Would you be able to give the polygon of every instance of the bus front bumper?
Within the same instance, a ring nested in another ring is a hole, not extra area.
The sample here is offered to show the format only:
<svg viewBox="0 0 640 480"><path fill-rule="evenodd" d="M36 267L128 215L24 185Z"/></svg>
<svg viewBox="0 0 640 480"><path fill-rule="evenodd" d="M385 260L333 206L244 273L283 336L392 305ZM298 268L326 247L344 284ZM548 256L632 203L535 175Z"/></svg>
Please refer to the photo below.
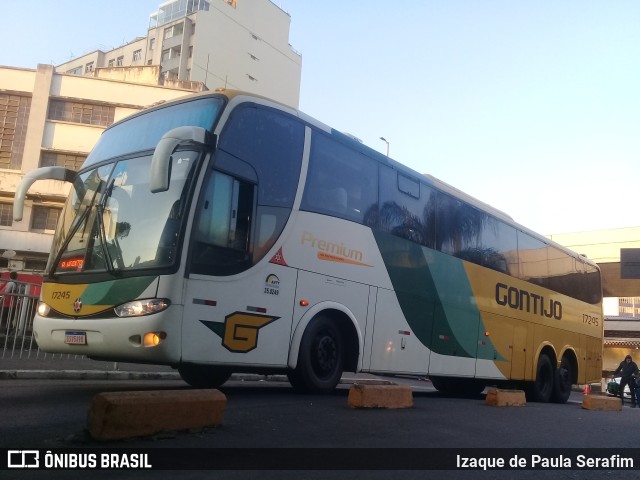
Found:
<svg viewBox="0 0 640 480"><path fill-rule="evenodd" d="M76 319L34 316L33 335L39 347L43 352L82 355L106 360L173 365L179 363L181 350L181 337L180 322L182 306L172 305L168 310L150 315L137 317L97 319Z"/></svg>

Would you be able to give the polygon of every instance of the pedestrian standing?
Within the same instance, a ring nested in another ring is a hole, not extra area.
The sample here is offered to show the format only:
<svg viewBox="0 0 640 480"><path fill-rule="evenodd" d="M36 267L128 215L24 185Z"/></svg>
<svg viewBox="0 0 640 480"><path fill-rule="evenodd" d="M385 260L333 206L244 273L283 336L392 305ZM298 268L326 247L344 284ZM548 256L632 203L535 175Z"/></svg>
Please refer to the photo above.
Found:
<svg viewBox="0 0 640 480"><path fill-rule="evenodd" d="M631 407L636 408L635 376L639 371L637 364L632 359L631 355L627 355L614 372L614 376L621 373L621 378L619 390L620 396L622 400L622 404L624 405L624 389L628 384L629 386L631 397Z"/></svg>

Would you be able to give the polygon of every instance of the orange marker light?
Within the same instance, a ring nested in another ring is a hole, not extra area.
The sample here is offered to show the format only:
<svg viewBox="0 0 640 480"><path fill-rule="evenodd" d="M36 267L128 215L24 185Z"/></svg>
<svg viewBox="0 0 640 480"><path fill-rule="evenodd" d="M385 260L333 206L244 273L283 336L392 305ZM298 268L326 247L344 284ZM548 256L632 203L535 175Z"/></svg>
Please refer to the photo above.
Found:
<svg viewBox="0 0 640 480"><path fill-rule="evenodd" d="M303 299L301 300L300 300L299 304L301 305L299 306L305 307L309 306L309 302L307 300Z"/></svg>
<svg viewBox="0 0 640 480"><path fill-rule="evenodd" d="M149 332L144 335L143 340L143 346L147 347L151 347L159 345L166 337L166 332Z"/></svg>

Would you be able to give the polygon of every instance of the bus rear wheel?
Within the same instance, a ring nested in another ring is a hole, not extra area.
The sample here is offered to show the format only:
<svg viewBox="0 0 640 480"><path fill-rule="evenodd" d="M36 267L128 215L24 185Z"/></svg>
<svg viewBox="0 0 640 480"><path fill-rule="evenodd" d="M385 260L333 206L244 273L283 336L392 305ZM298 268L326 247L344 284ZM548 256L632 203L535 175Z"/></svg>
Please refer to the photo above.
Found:
<svg viewBox="0 0 640 480"><path fill-rule="evenodd" d="M553 392L554 386L554 371L552 363L548 356L545 354L541 354L538 360L536 371L536 379L529 385L528 396L531 401L545 403L549 401Z"/></svg>
<svg viewBox="0 0 640 480"><path fill-rule="evenodd" d="M340 380L344 369L345 346L343 336L335 320L322 314L312 320L303 334L298 357L298 361L296 369L288 373L289 380L296 390L312 393L327 393L333 391Z"/></svg>
<svg viewBox="0 0 640 480"><path fill-rule="evenodd" d="M563 357L561 361L561 366L555 370L553 389L551 398L554 403L566 403L570 396L572 387L573 371L571 364L567 358Z"/></svg>
<svg viewBox="0 0 640 480"><path fill-rule="evenodd" d="M182 379L191 386L197 388L217 388L224 384L230 377L232 372L226 369L207 365L183 364L178 367L178 371Z"/></svg>

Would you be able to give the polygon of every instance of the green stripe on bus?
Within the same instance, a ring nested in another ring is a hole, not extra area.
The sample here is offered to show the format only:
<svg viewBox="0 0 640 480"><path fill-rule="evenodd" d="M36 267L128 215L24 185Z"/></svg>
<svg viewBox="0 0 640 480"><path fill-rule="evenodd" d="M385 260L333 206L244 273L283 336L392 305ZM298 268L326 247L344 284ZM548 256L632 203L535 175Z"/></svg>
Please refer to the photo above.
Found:
<svg viewBox="0 0 640 480"><path fill-rule="evenodd" d="M84 304L99 305L117 305L137 298L158 277L146 276L144 277L137 277L120 279L94 284L89 284L82 296Z"/></svg>
<svg viewBox="0 0 640 480"><path fill-rule="evenodd" d="M478 355L479 331L484 332L481 315L476 303L462 260L450 256L389 234L375 231L374 235L403 313L409 325L419 340L430 349L438 354L474 358ZM490 350L496 351L493 347L489 349L482 349L479 357L494 360L494 355L488 356ZM488 338L482 337L483 341L491 342Z"/></svg>

